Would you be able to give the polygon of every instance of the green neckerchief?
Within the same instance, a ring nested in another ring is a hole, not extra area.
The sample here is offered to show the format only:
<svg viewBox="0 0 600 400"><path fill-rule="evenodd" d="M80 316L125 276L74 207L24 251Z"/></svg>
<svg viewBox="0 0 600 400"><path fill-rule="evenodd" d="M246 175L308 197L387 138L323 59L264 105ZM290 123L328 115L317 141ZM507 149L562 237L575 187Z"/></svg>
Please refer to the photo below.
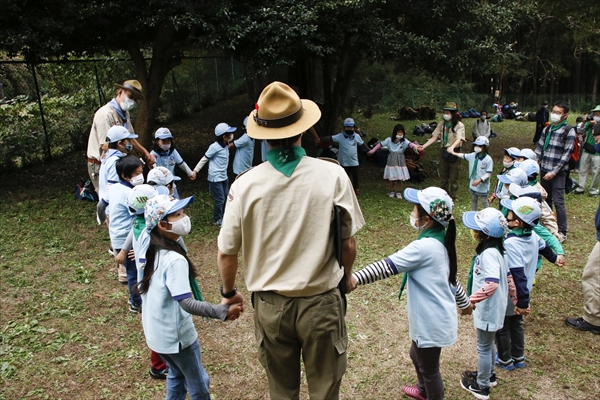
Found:
<svg viewBox="0 0 600 400"><path fill-rule="evenodd" d="M532 229L530 228L515 228L510 231L510 233L512 233L519 237L524 236L531 236L532 232Z"/></svg>
<svg viewBox="0 0 600 400"><path fill-rule="evenodd" d="M528 186L535 186L538 182L537 178L529 181L528 182Z"/></svg>
<svg viewBox="0 0 600 400"><path fill-rule="evenodd" d="M417 239L418 240L425 238L433 238L439 241L445 246L445 240L446 230L442 227L437 226L432 228L427 229L421 232ZM401 287L398 296L399 300L400 299L404 290L407 280L408 275L406 271L402 278Z"/></svg>
<svg viewBox="0 0 600 400"><path fill-rule="evenodd" d="M442 147L446 147L448 140L449 132L452 127L452 123L450 122L445 121L444 123L443 132L443 140Z"/></svg>
<svg viewBox="0 0 600 400"><path fill-rule="evenodd" d="M288 177L292 175L293 172L301 160L306 155L306 151L300 146L292 146L290 147L282 147L269 150L266 157L268 161L275 169Z"/></svg>
<svg viewBox="0 0 600 400"><path fill-rule="evenodd" d="M143 213L142 215L136 215L133 220L132 228L134 236L136 240L138 239L140 234L146 226L145 221Z"/></svg>
<svg viewBox="0 0 600 400"><path fill-rule="evenodd" d="M477 169L478 162L484 159L487 154L488 153L482 153L481 156L477 155L476 156L475 158L473 167L471 171L470 178L471 181L475 178Z"/></svg>
<svg viewBox="0 0 600 400"><path fill-rule="evenodd" d="M567 125L567 121L566 119L557 125L553 124L551 124L549 129L547 131L544 145L543 150L545 151L548 146L550 141L551 133L557 130L566 125Z"/></svg>

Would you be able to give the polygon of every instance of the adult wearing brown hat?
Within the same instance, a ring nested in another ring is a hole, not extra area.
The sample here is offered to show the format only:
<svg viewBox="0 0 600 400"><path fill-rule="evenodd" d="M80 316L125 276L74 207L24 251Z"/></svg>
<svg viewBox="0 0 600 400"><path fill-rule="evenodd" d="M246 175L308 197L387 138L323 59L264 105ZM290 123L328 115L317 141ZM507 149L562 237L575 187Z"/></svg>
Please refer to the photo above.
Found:
<svg viewBox="0 0 600 400"><path fill-rule="evenodd" d="M448 149L452 149L456 152L460 152L460 148L461 142L465 140L465 129L464 125L460 120L460 116L458 112L457 104L452 102L447 102L443 108L443 122L438 124L431 137L424 145L419 148L420 151L425 149L432 144L439 138L441 142L442 148L439 167L441 180L440 187L450 195L452 199L456 199L456 195L458 190L458 183L460 167L461 164L457 157L448 153Z"/></svg>
<svg viewBox="0 0 600 400"><path fill-rule="evenodd" d="M222 226L218 239L218 265L222 283L221 293L226 304L244 301L235 284L238 265L238 252L242 252L246 287L252 294L252 302L255 309L255 330L259 359L266 371L271 398L298 399L300 383L300 356L304 362L310 397L316 399L337 399L342 378L346 368L347 337L344 301L337 285L343 280L348 286L348 293L353 289L351 270L356 254L355 234L365 223L350 181L344 170L337 163L309 157L301 146L302 134L319 120L321 114L315 102L300 98L288 85L274 81L264 89L253 112L248 117L247 133L251 138L266 140L270 149L265 162L238 176L230 188ZM333 220L334 206L340 207L343 270L339 265L334 253L334 234L330 224Z"/></svg>
<svg viewBox="0 0 600 400"><path fill-rule="evenodd" d="M97 192L98 190L98 176L103 152L107 150L106 143L106 138L108 129L113 126L118 125L126 127L131 133L135 133L130 117L129 111L134 107L139 100L144 100L141 84L136 80L128 80L121 84L114 84L118 89L116 97L96 111L88 140L87 156L88 162L88 172L91 180ZM140 153L148 160L152 157L147 150L142 147L137 140L131 139L134 149ZM98 193L99 197L102 193Z"/></svg>

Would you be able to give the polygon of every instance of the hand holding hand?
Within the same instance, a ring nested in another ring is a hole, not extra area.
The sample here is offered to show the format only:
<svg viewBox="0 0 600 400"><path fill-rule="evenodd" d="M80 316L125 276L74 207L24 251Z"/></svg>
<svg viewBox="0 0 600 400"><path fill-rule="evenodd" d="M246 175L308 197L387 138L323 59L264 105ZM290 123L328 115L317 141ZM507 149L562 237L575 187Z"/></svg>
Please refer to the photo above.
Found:
<svg viewBox="0 0 600 400"><path fill-rule="evenodd" d="M193 171L191 175L189 177L190 180L193 181L196 179L197 173L196 171Z"/></svg>
<svg viewBox="0 0 600 400"><path fill-rule="evenodd" d="M459 309L459 313L461 316L466 315L471 315L473 310L476 308L475 304L471 303L470 303L468 307L464 309Z"/></svg>
<svg viewBox="0 0 600 400"><path fill-rule="evenodd" d="M115 257L115 262L116 260L117 264L124 264L126 259L127 253L123 248Z"/></svg>
<svg viewBox="0 0 600 400"><path fill-rule="evenodd" d="M565 265L566 261L566 257L563 255L558 255L557 258L556 262L555 260L555 265L560 266L558 267L563 267Z"/></svg>
<svg viewBox="0 0 600 400"><path fill-rule="evenodd" d="M227 313L227 320L231 321L235 320L240 317L240 316L243 311L243 304L239 303L233 303L235 304L231 304Z"/></svg>
<svg viewBox="0 0 600 400"><path fill-rule="evenodd" d="M135 261L135 254L133 249L128 252L128 258L133 261Z"/></svg>
<svg viewBox="0 0 600 400"><path fill-rule="evenodd" d="M495 197L497 196L493 195L489 197L488 201L490 204L494 202L493 201L497 198Z"/></svg>
<svg viewBox="0 0 600 400"><path fill-rule="evenodd" d="M346 279L347 293L350 293L356 289L358 285L358 282L354 275L349 275L351 276L347 276Z"/></svg>
<svg viewBox="0 0 600 400"><path fill-rule="evenodd" d="M240 292L238 291L233 297L228 299L226 298L222 298L221 303L222 304L228 304L230 305L238 303L240 304L241 312L245 311L244 310L244 300Z"/></svg>
<svg viewBox="0 0 600 400"><path fill-rule="evenodd" d="M532 307L525 308L527 309L516 307L515 306L514 313L518 315L522 315L525 316L530 314L531 308Z"/></svg>

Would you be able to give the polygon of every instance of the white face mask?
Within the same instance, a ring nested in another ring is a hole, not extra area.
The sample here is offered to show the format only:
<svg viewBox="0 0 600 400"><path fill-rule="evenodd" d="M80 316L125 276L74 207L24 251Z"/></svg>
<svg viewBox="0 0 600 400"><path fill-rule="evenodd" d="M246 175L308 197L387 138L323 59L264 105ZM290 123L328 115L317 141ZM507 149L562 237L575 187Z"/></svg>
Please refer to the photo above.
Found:
<svg viewBox="0 0 600 400"><path fill-rule="evenodd" d="M189 216L185 215L184 217L177 221L173 222L171 222L171 229L166 231L173 233L177 235L183 236L189 234L191 230L191 221Z"/></svg>
<svg viewBox="0 0 600 400"><path fill-rule="evenodd" d="M562 116L558 114L552 113L551 112L550 118L553 123L558 123L561 119Z"/></svg>
<svg viewBox="0 0 600 400"><path fill-rule="evenodd" d="M450 114L443 114L443 119L446 121L450 121L452 119L452 115Z"/></svg>
<svg viewBox="0 0 600 400"><path fill-rule="evenodd" d="M404 138L403 134L402 136L398 135L396 135L396 139L399 140L405 139Z"/></svg>
<svg viewBox="0 0 600 400"><path fill-rule="evenodd" d="M171 148L171 144L163 144L160 146L163 151L167 151Z"/></svg>
<svg viewBox="0 0 600 400"><path fill-rule="evenodd" d="M483 116L480 116L481 121L485 121L486 120L486 116L482 115Z"/></svg>
<svg viewBox="0 0 600 400"><path fill-rule="evenodd" d="M127 97L119 104L123 111L129 111L135 107L136 103L134 100Z"/></svg>
<svg viewBox="0 0 600 400"><path fill-rule="evenodd" d="M600 121L600 116L594 116L593 119L596 123L599 123Z"/></svg>
<svg viewBox="0 0 600 400"><path fill-rule="evenodd" d="M477 153L481 153L482 149L482 147L476 146L474 148L474 152Z"/></svg>
<svg viewBox="0 0 600 400"><path fill-rule="evenodd" d="M417 226L416 222L420 219L422 218L414 218L411 214L410 219L410 223L412 227L416 230L420 231L424 230L425 226L426 225L418 226Z"/></svg>
<svg viewBox="0 0 600 400"><path fill-rule="evenodd" d="M509 168L513 166L514 162L514 161L512 162L503 162L503 166L506 168Z"/></svg>
<svg viewBox="0 0 600 400"><path fill-rule="evenodd" d="M131 185L136 186L140 185L144 183L144 178L143 174L140 174L136 176L131 178L130 183Z"/></svg>
<svg viewBox="0 0 600 400"><path fill-rule="evenodd" d="M519 168L520 168L521 162L517 161L516 161L513 163L514 167Z"/></svg>

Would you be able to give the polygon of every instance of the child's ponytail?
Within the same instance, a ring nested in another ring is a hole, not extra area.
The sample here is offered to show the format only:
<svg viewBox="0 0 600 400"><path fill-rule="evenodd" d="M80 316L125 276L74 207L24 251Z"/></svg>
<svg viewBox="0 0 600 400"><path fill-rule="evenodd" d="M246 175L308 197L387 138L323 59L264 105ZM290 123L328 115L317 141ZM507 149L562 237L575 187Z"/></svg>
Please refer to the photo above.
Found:
<svg viewBox="0 0 600 400"><path fill-rule="evenodd" d="M445 242L445 246L448 254L450 271L449 276L449 283L455 287L457 280L457 257L455 244L456 236L456 227L454 218L452 217L448 222L448 226L446 231Z"/></svg>

